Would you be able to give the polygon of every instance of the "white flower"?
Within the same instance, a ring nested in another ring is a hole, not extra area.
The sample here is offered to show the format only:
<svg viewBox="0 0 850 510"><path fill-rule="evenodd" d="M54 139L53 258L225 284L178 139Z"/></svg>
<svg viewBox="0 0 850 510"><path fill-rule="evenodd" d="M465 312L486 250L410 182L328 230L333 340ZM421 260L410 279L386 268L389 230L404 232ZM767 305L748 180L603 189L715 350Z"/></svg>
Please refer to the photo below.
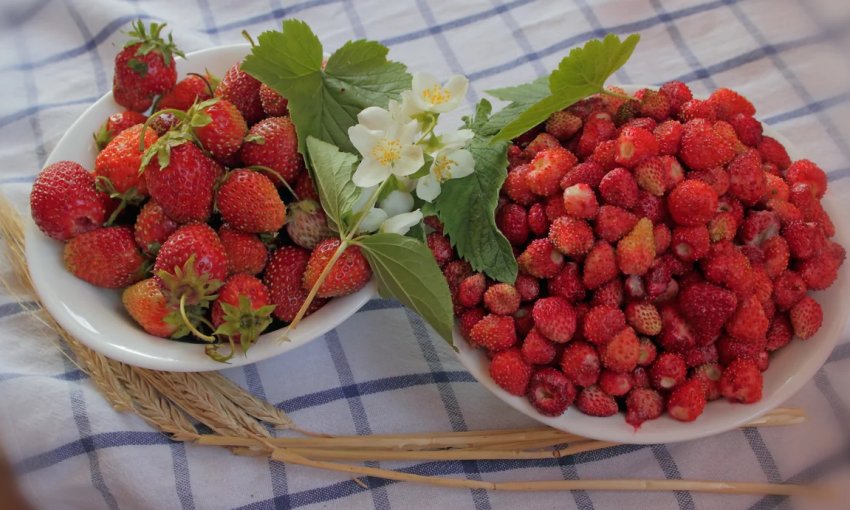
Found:
<svg viewBox="0 0 850 510"><path fill-rule="evenodd" d="M439 136L440 149L447 151L464 148L474 136L474 132L469 129L460 129Z"/></svg>
<svg viewBox="0 0 850 510"><path fill-rule="evenodd" d="M388 218L387 212L379 208L373 208L368 211L358 227L358 233L369 233L374 232L380 228L381 226Z"/></svg>
<svg viewBox="0 0 850 510"><path fill-rule="evenodd" d="M458 106L465 95L468 88L469 82L465 76L459 75L452 76L444 85L440 84L434 76L428 73L414 73L412 81L412 96L413 102L418 109L424 112L443 113L453 110Z"/></svg>
<svg viewBox="0 0 850 510"><path fill-rule="evenodd" d="M404 235L414 226L418 224L423 218L421 210L417 210L410 212L397 215L389 218L381 224L380 231L383 233L394 233Z"/></svg>
<svg viewBox="0 0 850 510"><path fill-rule="evenodd" d="M422 148L414 143L419 128L416 121L401 123L394 119L390 111L375 107L368 107L358 114L358 124L349 128L348 133L352 143L363 157L351 180L359 187L370 187L385 181L390 175L405 176L416 172L424 163Z"/></svg>
<svg viewBox="0 0 850 510"><path fill-rule="evenodd" d="M375 185L367 188L360 188L360 193L357 199L353 205L351 209L353 213L357 214L363 211L370 199L377 190L379 185Z"/></svg>
<svg viewBox="0 0 850 510"><path fill-rule="evenodd" d="M441 183L447 180L452 179L465 177L471 174L474 170L474 160L472 154L466 149L448 150L444 149L437 153L429 172L427 175L419 179L416 190L417 195L422 199L429 202L433 201L441 193Z"/></svg>
<svg viewBox="0 0 850 510"><path fill-rule="evenodd" d="M379 204L380 208L387 212L390 217L394 216L412 211L414 204L414 199L411 193L398 190L394 190L387 195Z"/></svg>

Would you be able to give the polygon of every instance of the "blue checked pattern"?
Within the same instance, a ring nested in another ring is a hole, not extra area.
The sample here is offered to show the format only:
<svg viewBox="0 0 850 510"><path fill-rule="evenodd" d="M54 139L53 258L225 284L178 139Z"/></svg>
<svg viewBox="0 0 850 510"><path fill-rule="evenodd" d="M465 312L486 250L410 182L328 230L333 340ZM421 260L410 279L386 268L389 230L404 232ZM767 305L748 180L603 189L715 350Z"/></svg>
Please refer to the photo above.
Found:
<svg viewBox="0 0 850 510"><path fill-rule="evenodd" d="M0 187L25 205L26 190L60 136L83 110L111 87L111 60L129 22L135 18L166 20L184 51L241 41L240 30L256 33L276 27L286 16L306 19L330 49L359 36L380 40L391 47L392 56L418 69L441 75L464 73L473 81L467 99L474 103L487 89L526 81L551 69L570 48L594 36L640 32L643 38L634 59L615 76L620 83L659 83L673 78L688 82L698 94L727 85L755 99L761 118L795 140L802 151L830 172L830 192L850 200L850 150L838 119L846 118L847 95L842 67L840 2L791 0L578 0L574 2L531 0L448 1L257 0L133 1L34 0L0 5L4 50L0 57L5 96L0 106ZM89 381L56 347L54 335L28 316L9 297L0 295L0 334L5 349L0 361L0 445L12 460L33 503L40 508L323 508L515 508L789 508L781 498L727 497L685 493L655 494L572 493L522 494L437 489L367 478L368 489L336 474L233 456L222 450L170 442L135 417L112 412ZM506 407L479 386L421 319L393 302L376 299L338 329L284 357L225 372L233 380L288 412L302 427L341 435L527 426L533 423ZM850 345L846 335L822 370L789 404L806 408L810 422L792 428L739 431L685 444L617 447L555 460L524 462L439 462L379 464L412 473L494 480L620 477L722 479L803 483L836 476L848 462L850 430Z"/></svg>

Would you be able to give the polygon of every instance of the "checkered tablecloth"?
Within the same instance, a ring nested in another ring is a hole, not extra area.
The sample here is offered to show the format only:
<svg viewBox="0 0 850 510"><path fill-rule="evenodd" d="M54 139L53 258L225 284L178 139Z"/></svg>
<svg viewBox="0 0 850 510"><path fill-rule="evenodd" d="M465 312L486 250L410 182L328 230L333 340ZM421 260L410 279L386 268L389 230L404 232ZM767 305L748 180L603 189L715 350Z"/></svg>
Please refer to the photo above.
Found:
<svg viewBox="0 0 850 510"><path fill-rule="evenodd" d="M443 75L462 72L472 80L468 100L473 103L489 88L524 82L553 68L570 47L606 33L640 33L643 39L630 63L615 76L620 83L660 83L669 79L685 80L698 94L726 85L753 97L761 117L797 143L802 151L830 172L829 192L850 200L850 153L841 121L847 118L843 59L840 2L700 0L557 0L410 1L264 0L107 1L103 0L0 0L0 184L3 192L21 198L60 136L87 106L111 88L112 61L127 24L137 17L167 21L185 51L241 41L240 30L256 33L279 26L280 19L294 16L308 21L329 49L361 36L379 40L391 47L391 56L416 69ZM34 506L45 509L154 508L468 508L597 508L765 509L791 507L780 498L679 493L502 493L434 488L369 479L365 489L344 475L231 455L225 450L170 442L133 415L113 412L89 380L60 354L55 335L21 311L9 297L0 295L0 447L12 461ZM223 372L251 392L280 406L303 427L338 434L361 434L459 430L533 425L490 394L458 364L451 350L416 316L393 302L373 301L334 332L280 358ZM806 408L810 421L791 428L738 431L684 444L622 447L555 460L524 462L438 462L382 464L412 473L494 480L625 477L804 482L846 475L850 423L850 333L815 378L788 404Z"/></svg>

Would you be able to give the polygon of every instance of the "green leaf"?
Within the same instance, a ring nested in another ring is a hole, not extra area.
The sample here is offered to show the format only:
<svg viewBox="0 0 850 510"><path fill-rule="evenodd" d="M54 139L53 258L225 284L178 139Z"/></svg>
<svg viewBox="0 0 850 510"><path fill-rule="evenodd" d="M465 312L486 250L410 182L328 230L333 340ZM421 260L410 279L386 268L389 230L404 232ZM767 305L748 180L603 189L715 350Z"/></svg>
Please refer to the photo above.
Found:
<svg viewBox="0 0 850 510"><path fill-rule="evenodd" d="M488 122L483 134L494 135L520 115L532 105L546 98L549 94L548 77L544 76L530 83L488 91L488 93L502 100L511 101L511 103L503 108L491 117Z"/></svg>
<svg viewBox="0 0 850 510"><path fill-rule="evenodd" d="M336 227L337 231L342 232L344 214L348 212L358 196L358 188L350 181L358 157L341 151L335 146L310 136L306 140L308 158L313 169L316 187L323 207L328 218Z"/></svg>
<svg viewBox="0 0 850 510"><path fill-rule="evenodd" d="M258 37L258 43L242 63L242 69L255 77L288 99L288 107L298 135L300 148L303 152L307 138L311 136L335 145L345 152L356 152L348 137L347 129L357 123L357 113L370 106L386 107L390 99L397 98L402 91L410 87L411 78L403 64L386 60L388 49L378 42L361 40L346 43L329 58L326 68L322 70L322 45L306 23L296 20L285 20L281 32L265 32Z"/></svg>
<svg viewBox="0 0 850 510"><path fill-rule="evenodd" d="M466 126L476 133L468 148L475 160L475 171L470 175L460 179L453 179L443 183L441 193L434 202L434 208L443 224L446 233L462 258L468 261L476 271L481 271L497 281L514 283L517 273L517 264L509 243L496 226L495 213L500 189L507 175L507 142L491 142L487 133L491 104L483 99L478 106L475 119L466 118Z"/></svg>
<svg viewBox="0 0 850 510"><path fill-rule="evenodd" d="M633 52L640 38L638 34L632 34L622 41L617 35L609 34L602 40L595 39L589 41L582 47L571 50L568 56L562 58L558 68L549 75L549 95L528 107L500 130L494 139L498 141L510 140L543 122L554 112L561 110L590 95L603 92L605 81L617 70L624 65ZM496 97L516 99L520 94L509 89L498 89Z"/></svg>
<svg viewBox="0 0 850 510"><path fill-rule="evenodd" d="M390 233L383 233L364 237L358 241L373 271L382 297L397 299L423 317L449 344L453 345L452 331L454 319L450 292L444 276L437 265L429 248L422 242L412 238Z"/></svg>

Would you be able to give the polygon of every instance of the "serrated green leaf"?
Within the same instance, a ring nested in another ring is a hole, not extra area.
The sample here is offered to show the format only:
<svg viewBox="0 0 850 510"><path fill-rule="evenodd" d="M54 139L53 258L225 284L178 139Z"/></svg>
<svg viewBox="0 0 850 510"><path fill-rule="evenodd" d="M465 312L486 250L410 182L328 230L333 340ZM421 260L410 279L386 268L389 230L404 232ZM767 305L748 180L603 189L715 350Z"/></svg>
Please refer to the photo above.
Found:
<svg viewBox="0 0 850 510"><path fill-rule="evenodd" d="M499 131L493 140L502 141L513 139L543 122L553 113L568 107L578 101L593 94L603 92L605 81L618 69L623 66L633 52L640 38L638 34L632 34L624 40L613 34L609 34L602 40L596 39L589 41L582 47L572 49L568 55L562 59L557 69L549 75L549 95L530 106ZM505 88L498 91L505 98ZM512 92L508 90L507 95L511 96Z"/></svg>
<svg viewBox="0 0 850 510"><path fill-rule="evenodd" d="M350 181L358 157L341 151L335 146L310 136L306 140L307 153L313 172L316 186L319 197L328 219L338 231L342 231L344 216L358 197L358 188Z"/></svg>
<svg viewBox="0 0 850 510"><path fill-rule="evenodd" d="M322 46L317 37L303 21L285 20L281 32L266 32L260 35L257 44L243 62L242 69L287 98L290 115L296 127L300 148L303 153L307 137L311 136L335 145L346 152L356 152L348 136L347 129L357 123L357 113L369 106L386 107L390 99L397 98L402 90L410 88L411 78L403 64L386 60L388 49L379 42L360 40L347 43L329 58L326 68L322 69Z"/></svg>
<svg viewBox="0 0 850 510"><path fill-rule="evenodd" d="M422 316L449 344L453 345L452 331L453 327L453 309L448 285L429 249L423 242L397 234L382 233L364 237L358 242L371 266L382 297L395 298Z"/></svg>
<svg viewBox="0 0 850 510"><path fill-rule="evenodd" d="M503 100L512 102L490 117L485 128L480 131L485 135L494 135L520 115L531 106L547 97L549 93L548 77L544 76L530 83L488 91L488 93Z"/></svg>
<svg viewBox="0 0 850 510"><path fill-rule="evenodd" d="M434 202L434 207L444 226L444 230L461 257L469 262L476 271L483 272L495 280L514 283L517 273L517 264L510 244L497 227L495 221L495 211L498 200L499 191L507 175L507 142L490 142L487 130L491 105L485 99L479 103L474 119L466 119L466 127L475 131L475 136L467 148L474 155L475 169L471 175L460 179L453 179L443 183L441 193Z"/></svg>

